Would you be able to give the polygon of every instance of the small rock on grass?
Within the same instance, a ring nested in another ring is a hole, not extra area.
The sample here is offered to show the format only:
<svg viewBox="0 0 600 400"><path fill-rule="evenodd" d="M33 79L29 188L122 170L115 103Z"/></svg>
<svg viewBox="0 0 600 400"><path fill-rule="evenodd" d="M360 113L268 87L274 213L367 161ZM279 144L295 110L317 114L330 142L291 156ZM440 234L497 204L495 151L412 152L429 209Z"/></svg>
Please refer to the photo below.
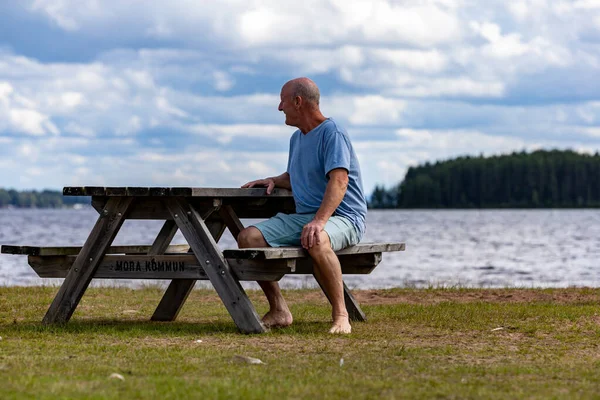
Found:
<svg viewBox="0 0 600 400"><path fill-rule="evenodd" d="M120 374L116 373L112 373L109 377L109 379L118 379L122 381L124 381L125 380L123 376Z"/></svg>
<svg viewBox="0 0 600 400"><path fill-rule="evenodd" d="M238 355L237 355L233 357L234 361L250 364L264 364L260 359L256 358Z"/></svg>

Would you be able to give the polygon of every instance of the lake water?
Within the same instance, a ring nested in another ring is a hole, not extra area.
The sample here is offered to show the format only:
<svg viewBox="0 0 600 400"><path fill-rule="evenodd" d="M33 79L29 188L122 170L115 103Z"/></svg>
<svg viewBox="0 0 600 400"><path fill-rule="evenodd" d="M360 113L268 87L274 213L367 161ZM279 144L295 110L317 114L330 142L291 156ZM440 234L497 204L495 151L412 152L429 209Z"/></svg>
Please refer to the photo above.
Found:
<svg viewBox="0 0 600 400"><path fill-rule="evenodd" d="M406 252L384 253L383 261L370 275L345 277L346 284L355 288L419 287L436 286L491 287L533 287L600 286L600 210L450 210L392 211L369 211L367 219L367 231L363 241L401 241L406 243ZM79 210L50 210L0 209L0 244L48 246L82 245L97 218L96 212L89 206ZM0 255L0 285L18 285L59 284L62 279L40 279L28 265L25 256ZM160 221L127 221L113 244L150 244L162 225ZM284 277L281 282L284 287L315 286L312 277ZM235 248L235 242L227 230L220 243L223 248ZM149 281L102 281L104 284L138 286ZM185 243L179 232L172 243ZM166 285L165 281L150 281L154 284ZM205 281L197 286L209 286ZM246 283L245 287L256 287Z"/></svg>

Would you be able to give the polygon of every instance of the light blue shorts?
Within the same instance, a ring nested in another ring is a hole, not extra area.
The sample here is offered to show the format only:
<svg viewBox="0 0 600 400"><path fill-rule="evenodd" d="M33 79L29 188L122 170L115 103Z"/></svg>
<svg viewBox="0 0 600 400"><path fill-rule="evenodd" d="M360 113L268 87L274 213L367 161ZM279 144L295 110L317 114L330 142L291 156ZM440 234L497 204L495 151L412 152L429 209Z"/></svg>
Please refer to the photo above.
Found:
<svg viewBox="0 0 600 400"><path fill-rule="evenodd" d="M266 242L272 247L297 246L301 246L301 234L304 226L313 220L315 214L288 214L278 213L277 215L265 221L252 225L258 229L262 234ZM357 244L360 239L354 226L348 219L340 216L332 216L327 222L324 228L329 237L332 249L336 251Z"/></svg>

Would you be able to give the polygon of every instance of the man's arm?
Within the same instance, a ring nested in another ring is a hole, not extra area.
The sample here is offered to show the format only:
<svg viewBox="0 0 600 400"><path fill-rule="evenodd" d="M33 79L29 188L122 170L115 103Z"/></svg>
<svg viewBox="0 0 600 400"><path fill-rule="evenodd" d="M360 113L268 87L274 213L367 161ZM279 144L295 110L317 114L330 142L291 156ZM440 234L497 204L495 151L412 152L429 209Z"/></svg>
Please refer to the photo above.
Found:
<svg viewBox="0 0 600 400"><path fill-rule="evenodd" d="M335 211L343 199L347 189L348 183L348 170L341 168L337 168L329 172L329 181L327 185L323 200L320 207L312 221L304 226L301 237L302 246L307 249L311 248L315 244L320 244L320 234L328 220Z"/></svg>
<svg viewBox="0 0 600 400"><path fill-rule="evenodd" d="M251 188L256 186L267 187L266 192L269 195L275 187L287 189L291 190L291 183L289 173L285 172L278 176L274 177L270 177L258 180L252 181L242 185L242 188Z"/></svg>

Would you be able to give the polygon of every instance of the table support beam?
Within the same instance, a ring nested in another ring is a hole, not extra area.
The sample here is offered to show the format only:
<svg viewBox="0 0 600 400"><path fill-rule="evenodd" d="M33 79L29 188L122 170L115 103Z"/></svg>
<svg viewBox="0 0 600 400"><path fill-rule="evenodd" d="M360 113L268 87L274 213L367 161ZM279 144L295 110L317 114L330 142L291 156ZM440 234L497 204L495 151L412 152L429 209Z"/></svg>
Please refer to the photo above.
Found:
<svg viewBox="0 0 600 400"><path fill-rule="evenodd" d="M152 321L174 321L177 317L197 281L194 279L183 279L181 280L172 280L151 318ZM215 241L218 242L224 231L225 227L224 223L219 220L212 220L206 223L207 227Z"/></svg>
<svg viewBox="0 0 600 400"><path fill-rule="evenodd" d="M167 249L178 230L176 223L172 220L167 220L163 225L151 248L147 254L152 256L157 255L162 255Z"/></svg>
<svg viewBox="0 0 600 400"><path fill-rule="evenodd" d="M240 331L247 333L261 333L267 331L249 299L218 248L216 243L206 225L196 210L183 198L172 197L165 200L165 204L190 246L199 263L204 269L211 282Z"/></svg>
<svg viewBox="0 0 600 400"><path fill-rule="evenodd" d="M359 304L353 296L350 291L346 284L343 281L344 296L345 304L350 320L355 321L359 321L363 322L367 320L365 313L361 309ZM313 275L318 284L325 295L330 302L329 296L321 283L317 278L316 275Z"/></svg>
<svg viewBox="0 0 600 400"><path fill-rule="evenodd" d="M42 321L44 324L63 323L68 322L92 279L98 266L122 225L133 201L133 197L115 197L108 200L97 221L58 292Z"/></svg>

